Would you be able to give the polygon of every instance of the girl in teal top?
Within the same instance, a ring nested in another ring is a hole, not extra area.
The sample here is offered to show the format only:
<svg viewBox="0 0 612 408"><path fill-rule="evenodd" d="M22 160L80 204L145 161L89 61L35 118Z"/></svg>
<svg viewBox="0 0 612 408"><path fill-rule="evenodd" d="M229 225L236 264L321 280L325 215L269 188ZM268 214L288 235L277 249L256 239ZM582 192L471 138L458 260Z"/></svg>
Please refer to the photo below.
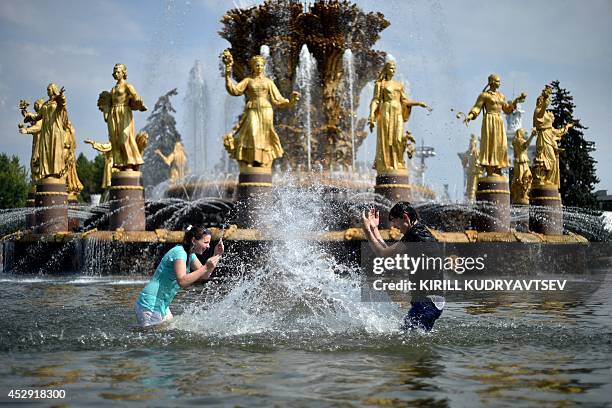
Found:
<svg viewBox="0 0 612 408"><path fill-rule="evenodd" d="M168 307L180 288L186 288L198 280L207 280L219 261L224 251L224 246L222 240L216 245L213 256L208 259L205 265L201 264L196 255L200 255L210 246L211 234L205 227L193 227L189 225L186 230L183 243L175 246L164 255L152 278L140 293L135 305L135 309L138 325L144 327L159 324L170 320L173 316Z"/></svg>

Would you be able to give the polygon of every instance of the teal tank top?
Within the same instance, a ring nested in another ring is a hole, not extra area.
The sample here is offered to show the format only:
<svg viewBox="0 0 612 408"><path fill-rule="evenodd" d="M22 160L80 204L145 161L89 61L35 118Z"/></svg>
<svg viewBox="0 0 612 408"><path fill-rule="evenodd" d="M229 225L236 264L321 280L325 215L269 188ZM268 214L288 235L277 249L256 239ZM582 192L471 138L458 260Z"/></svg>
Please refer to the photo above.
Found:
<svg viewBox="0 0 612 408"><path fill-rule="evenodd" d="M171 249L164 255L153 276L141 292L137 301L138 304L145 309L159 313L164 317L168 312L168 308L180 288L174 270L174 262L177 260L187 261L187 254L182 245L177 245ZM193 252L190 257L186 270L187 274L191 272L191 265L197 258Z"/></svg>

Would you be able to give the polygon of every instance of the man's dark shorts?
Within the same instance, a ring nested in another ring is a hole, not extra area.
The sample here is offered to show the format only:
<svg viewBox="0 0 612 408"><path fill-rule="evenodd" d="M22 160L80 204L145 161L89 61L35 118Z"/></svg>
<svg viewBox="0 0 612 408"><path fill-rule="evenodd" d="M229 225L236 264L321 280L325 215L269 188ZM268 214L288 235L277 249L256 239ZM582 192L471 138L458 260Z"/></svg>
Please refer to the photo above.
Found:
<svg viewBox="0 0 612 408"><path fill-rule="evenodd" d="M404 321L401 329L406 331L420 329L426 331L431 331L435 322L442 314L442 310L439 310L430 298L424 298L426 299L411 302L412 307L404 318Z"/></svg>

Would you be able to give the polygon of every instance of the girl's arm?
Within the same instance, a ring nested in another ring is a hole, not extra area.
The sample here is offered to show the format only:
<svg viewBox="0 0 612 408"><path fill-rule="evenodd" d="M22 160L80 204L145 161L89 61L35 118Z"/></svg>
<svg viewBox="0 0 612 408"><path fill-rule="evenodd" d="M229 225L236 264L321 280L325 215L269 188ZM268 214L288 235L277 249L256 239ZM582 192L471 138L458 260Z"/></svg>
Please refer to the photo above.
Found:
<svg viewBox="0 0 612 408"><path fill-rule="evenodd" d="M195 282L200 279L208 279L219 262L220 256L211 256L204 266L197 260L191 263L195 266L200 265L197 269L187 275L186 270L186 264L184 260L174 260L174 269L178 283L181 288L186 288Z"/></svg>

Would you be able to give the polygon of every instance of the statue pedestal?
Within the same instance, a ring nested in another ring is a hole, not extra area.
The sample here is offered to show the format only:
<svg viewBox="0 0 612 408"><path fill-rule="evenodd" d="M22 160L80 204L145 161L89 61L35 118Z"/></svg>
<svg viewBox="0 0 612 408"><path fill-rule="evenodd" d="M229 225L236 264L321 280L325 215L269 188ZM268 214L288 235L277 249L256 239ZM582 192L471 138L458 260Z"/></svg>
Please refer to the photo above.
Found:
<svg viewBox="0 0 612 408"><path fill-rule="evenodd" d="M77 231L80 226L80 221L78 217L74 216L69 216L68 221L68 229L71 231ZM77 197L73 194L69 194L67 204L68 202L68 209L74 211L79 211L78 201Z"/></svg>
<svg viewBox="0 0 612 408"><path fill-rule="evenodd" d="M64 178L47 177L38 181L36 186L35 203L36 211L35 215L36 233L47 234L68 231L68 212L67 201L66 182Z"/></svg>
<svg viewBox="0 0 612 408"><path fill-rule="evenodd" d="M111 212L109 226L112 231L121 228L127 231L145 231L144 189L141 184L141 172L128 169L130 170L122 170L113 174L110 189L109 199Z"/></svg>
<svg viewBox="0 0 612 408"><path fill-rule="evenodd" d="M561 199L557 186L552 184L544 184L534 181L530 194L530 204L529 227L532 232L548 235L561 235L563 232L563 215Z"/></svg>
<svg viewBox="0 0 612 408"><path fill-rule="evenodd" d="M379 194L393 203L396 203L402 201L410 201L412 196L411 191L411 187L409 184L409 178L407 169L400 170L392 170L378 173L376 177L376 184L374 188L376 194ZM380 211L380 226L386 228L390 226L388 218L388 211Z"/></svg>
<svg viewBox="0 0 612 408"><path fill-rule="evenodd" d="M478 212L473 221L474 226L477 231L486 232L506 232L510 230L510 194L508 180L505 176L487 176L478 178L478 185L476 193L476 208Z"/></svg>
<svg viewBox="0 0 612 408"><path fill-rule="evenodd" d="M271 168L241 166L238 183L236 190L236 222L239 228L251 228L255 226L257 221L259 211L269 208L268 203L271 196L272 180Z"/></svg>
<svg viewBox="0 0 612 408"><path fill-rule="evenodd" d="M26 214L26 229L30 230L34 230L36 226L35 200L36 194L36 187L35 187L29 192L28 192L26 204L26 208L28 211Z"/></svg>

